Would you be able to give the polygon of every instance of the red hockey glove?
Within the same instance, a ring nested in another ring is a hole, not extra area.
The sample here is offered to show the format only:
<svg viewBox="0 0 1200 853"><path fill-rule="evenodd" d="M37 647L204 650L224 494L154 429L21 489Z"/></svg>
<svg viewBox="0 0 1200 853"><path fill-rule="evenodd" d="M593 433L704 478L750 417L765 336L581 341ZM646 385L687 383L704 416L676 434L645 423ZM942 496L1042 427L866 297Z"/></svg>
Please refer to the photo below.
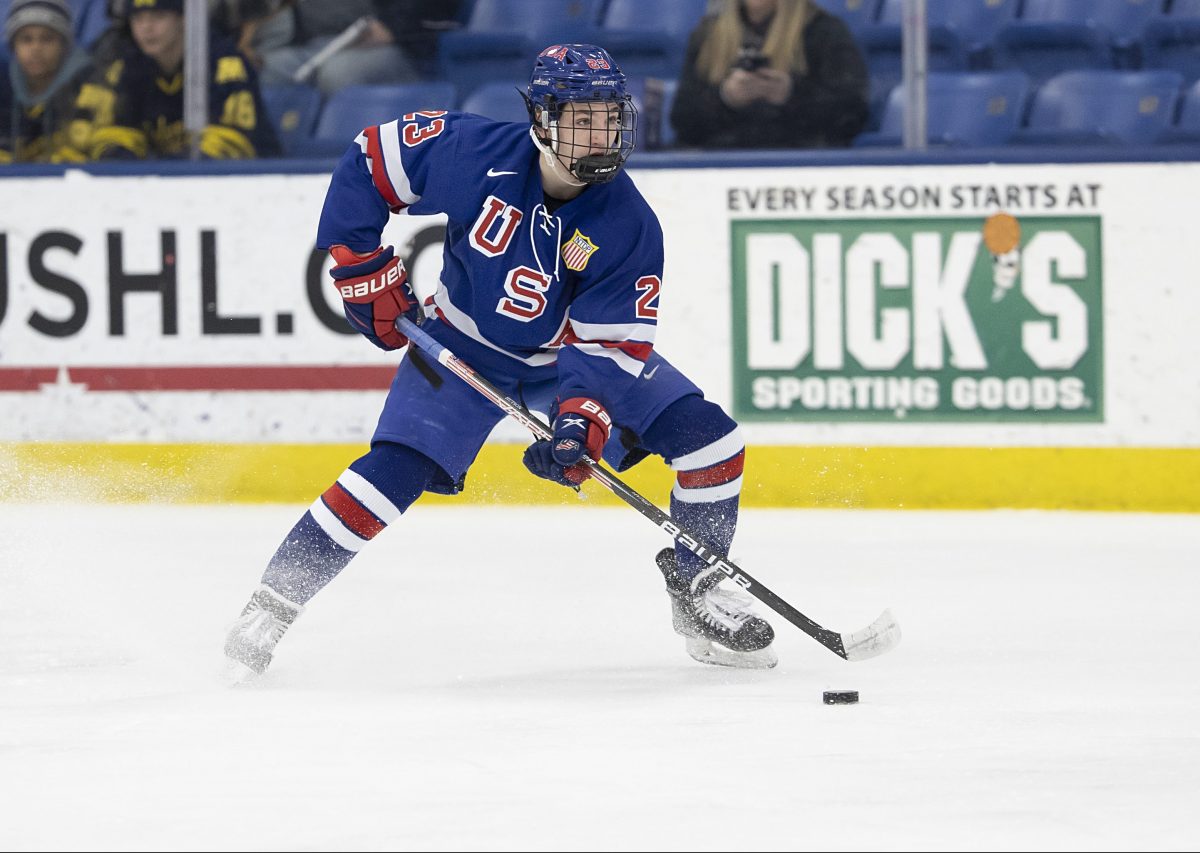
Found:
<svg viewBox="0 0 1200 853"><path fill-rule="evenodd" d="M336 265L331 271L335 284L344 302L344 311L349 323L381 349L392 350L404 347L409 341L394 327L399 316L405 316L416 323L419 317L419 304L407 280L407 274L402 262L396 258L392 247L381 247L370 253L359 254L340 244L330 247L330 253Z"/></svg>

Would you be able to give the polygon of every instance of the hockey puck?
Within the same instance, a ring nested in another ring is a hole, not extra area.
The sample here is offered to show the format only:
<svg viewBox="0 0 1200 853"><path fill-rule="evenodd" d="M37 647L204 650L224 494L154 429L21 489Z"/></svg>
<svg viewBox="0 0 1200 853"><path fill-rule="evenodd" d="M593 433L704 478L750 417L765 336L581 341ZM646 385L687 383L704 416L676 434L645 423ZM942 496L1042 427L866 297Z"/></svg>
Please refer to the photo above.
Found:
<svg viewBox="0 0 1200 853"><path fill-rule="evenodd" d="M843 704L856 704L859 700L859 695L858 691L823 691L823 702L828 705Z"/></svg>

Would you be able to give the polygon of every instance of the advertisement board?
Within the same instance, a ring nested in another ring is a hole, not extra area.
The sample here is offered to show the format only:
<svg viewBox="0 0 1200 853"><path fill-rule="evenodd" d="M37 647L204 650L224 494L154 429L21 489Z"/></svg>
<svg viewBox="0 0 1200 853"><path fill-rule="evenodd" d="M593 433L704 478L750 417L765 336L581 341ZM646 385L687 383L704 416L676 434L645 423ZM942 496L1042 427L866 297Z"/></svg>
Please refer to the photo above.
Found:
<svg viewBox="0 0 1200 853"><path fill-rule="evenodd" d="M1200 254L1190 223L1200 163L1080 163L635 170L631 175L662 222L666 257L656 347L740 421L748 443L787 466L871 451L914 449L913 470L962 468L920 449L967 450L997 470L1048 463L997 456L998 450L1087 449L1117 453L1115 468L1083 457L1071 469L1105 469L1115 485L1140 465L1128 452L1139 448L1164 453L1161 471L1179 470L1180 452L1192 463L1200 445L1200 289L1194 285ZM249 174L214 176L99 176L69 169L64 176L0 180L7 203L0 222L0 443L360 446L369 439L399 355L373 348L347 327L314 239L328 177L320 174ZM405 259L419 296L432 292L440 270L445 218L393 216L384 237ZM527 442L521 428L505 422L493 435L492 443ZM767 471L758 481L762 489L785 488L787 474Z"/></svg>

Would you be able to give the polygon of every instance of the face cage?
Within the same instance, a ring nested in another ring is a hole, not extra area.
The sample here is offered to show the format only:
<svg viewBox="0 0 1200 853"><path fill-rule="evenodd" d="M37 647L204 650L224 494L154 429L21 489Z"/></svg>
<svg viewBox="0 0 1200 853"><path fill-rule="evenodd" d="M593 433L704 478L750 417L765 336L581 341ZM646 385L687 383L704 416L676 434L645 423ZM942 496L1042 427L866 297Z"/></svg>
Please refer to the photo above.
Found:
<svg viewBox="0 0 1200 853"><path fill-rule="evenodd" d="M545 131L551 147L571 174L584 183L605 183L614 179L632 152L635 144L637 112L629 95L619 100L605 99L561 102L542 110L540 127ZM604 114L612 105L618 108L617 123L607 150L604 154L587 154L577 157L575 152L591 150L591 146L587 144L569 144L562 141L563 134L560 129L560 121L567 103L574 104L576 110L585 105L594 113Z"/></svg>

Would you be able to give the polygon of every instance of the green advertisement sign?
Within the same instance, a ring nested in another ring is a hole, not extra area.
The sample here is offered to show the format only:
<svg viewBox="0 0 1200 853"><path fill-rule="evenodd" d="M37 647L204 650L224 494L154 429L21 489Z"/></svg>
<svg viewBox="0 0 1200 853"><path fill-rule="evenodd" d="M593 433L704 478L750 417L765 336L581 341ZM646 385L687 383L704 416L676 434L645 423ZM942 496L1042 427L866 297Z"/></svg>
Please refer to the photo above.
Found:
<svg viewBox="0 0 1200 853"><path fill-rule="evenodd" d="M738 220L731 223L734 408L737 418L762 421L1095 422L1103 420L1103 337L1101 223L1098 216L1013 217L1000 214L986 218L814 220Z"/></svg>

